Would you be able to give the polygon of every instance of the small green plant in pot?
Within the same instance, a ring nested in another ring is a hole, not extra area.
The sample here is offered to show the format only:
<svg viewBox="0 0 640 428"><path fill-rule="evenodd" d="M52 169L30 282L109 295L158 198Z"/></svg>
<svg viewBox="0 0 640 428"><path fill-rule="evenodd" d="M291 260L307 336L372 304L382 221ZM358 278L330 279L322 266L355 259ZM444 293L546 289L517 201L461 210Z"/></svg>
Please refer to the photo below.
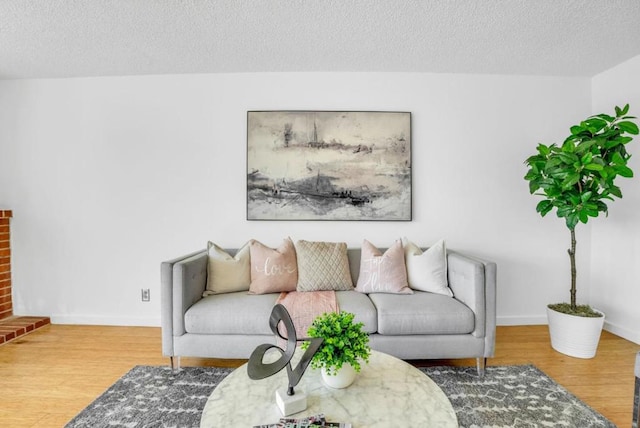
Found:
<svg viewBox="0 0 640 428"><path fill-rule="evenodd" d="M368 362L371 350L368 344L369 340L368 334L362 330L363 323L354 323L354 314L346 312L328 312L316 318L309 328L307 333L309 337L319 337L324 339L323 343L313 357L311 364L313 368L322 370L323 378L330 386L341 388L348 386L355 377L355 373L361 371L361 362ZM350 380L345 381L327 378L337 377L341 371L351 371L352 367L353 373ZM309 342L304 342L301 349L306 349ZM333 386L332 382L339 386Z"/></svg>
<svg viewBox="0 0 640 428"><path fill-rule="evenodd" d="M604 114L595 115L570 128L571 133L560 146L539 144L535 155L528 158L524 163L530 168L524 178L529 182L529 193L544 197L537 205L536 210L543 217L555 209L558 217L563 218L571 236L571 245L568 251L571 271L570 302L548 305L552 311L583 317L602 317L602 313L594 310L588 305L578 305L576 297L576 245L575 228L580 223L586 224L591 217L598 217L601 213L608 214L607 202L622 197L621 189L614 183L617 177L632 178L633 174L627 163L631 156L627 150L627 144L632 141L631 135L638 135L638 127L633 121L634 117L628 115L629 104L623 108L615 107L615 116Z"/></svg>

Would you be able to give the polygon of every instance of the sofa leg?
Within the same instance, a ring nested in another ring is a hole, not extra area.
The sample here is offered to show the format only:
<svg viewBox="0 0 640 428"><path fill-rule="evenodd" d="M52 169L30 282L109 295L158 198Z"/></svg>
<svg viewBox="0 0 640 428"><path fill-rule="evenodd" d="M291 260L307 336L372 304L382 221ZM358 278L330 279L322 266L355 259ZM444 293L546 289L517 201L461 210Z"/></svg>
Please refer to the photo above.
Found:
<svg viewBox="0 0 640 428"><path fill-rule="evenodd" d="M635 382L634 402L632 428L640 428L640 378L636 377Z"/></svg>
<svg viewBox="0 0 640 428"><path fill-rule="evenodd" d="M480 377L484 377L487 360L486 358L482 357L478 358L476 358L477 364L477 368L478 376Z"/></svg>
<svg viewBox="0 0 640 428"><path fill-rule="evenodd" d="M171 356L170 359L170 365L173 372L174 373L176 373L180 371L180 357L178 356Z"/></svg>
<svg viewBox="0 0 640 428"><path fill-rule="evenodd" d="M633 415L632 428L640 428L640 353L638 353L636 359L635 372L636 378L635 376L634 398L633 411Z"/></svg>

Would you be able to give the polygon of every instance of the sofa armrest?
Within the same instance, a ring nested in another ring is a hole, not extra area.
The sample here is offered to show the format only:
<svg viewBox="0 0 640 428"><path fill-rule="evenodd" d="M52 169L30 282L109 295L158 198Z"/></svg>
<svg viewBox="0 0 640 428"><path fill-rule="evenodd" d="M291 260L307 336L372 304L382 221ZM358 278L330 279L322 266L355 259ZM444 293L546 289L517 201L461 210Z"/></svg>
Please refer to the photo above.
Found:
<svg viewBox="0 0 640 428"><path fill-rule="evenodd" d="M494 356L495 346L496 314L496 263L449 251L447 259L449 285L453 292L455 298L469 307L475 313L475 328L472 334L477 337L485 337L485 357Z"/></svg>
<svg viewBox="0 0 640 428"><path fill-rule="evenodd" d="M200 299L206 286L207 272L207 253L205 249L178 258L161 263L161 315L162 345L163 355L174 356L173 343L173 337L185 334L184 317L186 310Z"/></svg>

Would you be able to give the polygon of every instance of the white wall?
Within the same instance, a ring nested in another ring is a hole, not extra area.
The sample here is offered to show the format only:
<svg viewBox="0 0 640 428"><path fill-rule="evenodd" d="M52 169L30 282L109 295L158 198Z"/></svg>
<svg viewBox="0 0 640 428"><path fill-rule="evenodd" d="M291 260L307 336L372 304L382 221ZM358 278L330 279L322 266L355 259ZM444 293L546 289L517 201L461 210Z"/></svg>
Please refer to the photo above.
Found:
<svg viewBox="0 0 640 428"><path fill-rule="evenodd" d="M498 262L498 315L500 324L546 323L545 303L569 298L568 232L562 222L552 216L542 220L534 210L538 199L529 195L523 162L540 142L562 141L570 125L591 113L590 79L392 73L269 73L91 78L48 80L0 81L0 206L14 210L12 225L14 300L16 314L51 315L54 322L138 325L159 325L159 262L204 247L208 239L226 247L236 247L252 237L275 247L285 235L294 239L343 240L356 247L365 238L382 247L403 235L426 246L443 236L450 247ZM396 110L412 112L413 186L413 222L247 222L245 218L246 111L259 109ZM586 228L579 234L581 261L589 256L589 234ZM140 288L151 288L151 303L140 302Z"/></svg>
<svg viewBox="0 0 640 428"><path fill-rule="evenodd" d="M627 147L632 156L629 166L635 171L635 177L631 179L620 178L617 184L622 188L623 198L609 204L609 218L595 221L592 226L592 255L591 268L592 284L591 301L593 305L603 310L607 315L606 329L640 344L640 232L640 137L636 137ZM593 78L592 84L593 114L603 113L613 114L613 108L617 105L621 107L629 102L631 115L640 117L640 55Z"/></svg>

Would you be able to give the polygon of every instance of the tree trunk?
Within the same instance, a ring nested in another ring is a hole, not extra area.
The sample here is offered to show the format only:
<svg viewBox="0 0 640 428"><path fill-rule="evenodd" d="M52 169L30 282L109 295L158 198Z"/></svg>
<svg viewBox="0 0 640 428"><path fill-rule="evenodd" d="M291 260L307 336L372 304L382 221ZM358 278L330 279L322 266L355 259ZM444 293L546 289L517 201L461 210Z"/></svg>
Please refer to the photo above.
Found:
<svg viewBox="0 0 640 428"><path fill-rule="evenodd" d="M570 259L571 267L571 286L570 290L571 302L570 300L572 310L576 310L577 305L576 300L576 266L575 253L576 247L575 228L570 229L571 235L571 247L568 251Z"/></svg>

